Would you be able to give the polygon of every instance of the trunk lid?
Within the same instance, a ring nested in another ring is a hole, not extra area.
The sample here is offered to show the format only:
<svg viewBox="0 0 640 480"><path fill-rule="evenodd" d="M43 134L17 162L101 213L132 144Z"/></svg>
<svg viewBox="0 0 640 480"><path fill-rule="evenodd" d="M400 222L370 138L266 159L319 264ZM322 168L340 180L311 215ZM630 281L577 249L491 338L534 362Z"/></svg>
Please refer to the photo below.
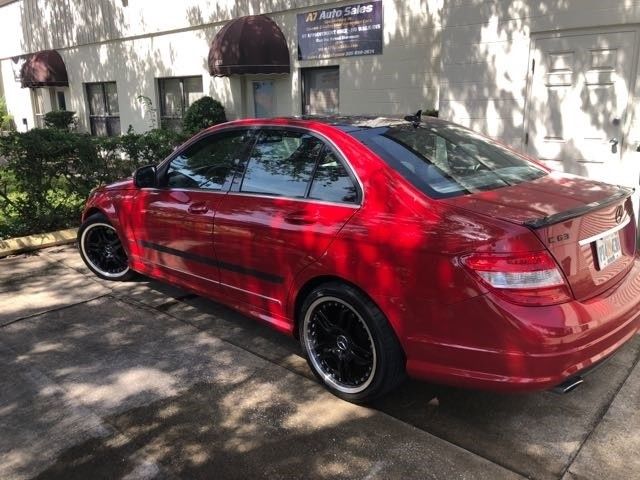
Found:
<svg viewBox="0 0 640 480"><path fill-rule="evenodd" d="M448 204L529 227L547 248L561 268L576 299L583 300L601 293L621 280L632 265L636 247L636 226L630 196L632 192L619 187L577 177L556 173L552 173L536 180L498 189L442 200ZM599 259L598 248L603 260L617 256L610 264ZM616 241L619 248L612 247Z"/></svg>

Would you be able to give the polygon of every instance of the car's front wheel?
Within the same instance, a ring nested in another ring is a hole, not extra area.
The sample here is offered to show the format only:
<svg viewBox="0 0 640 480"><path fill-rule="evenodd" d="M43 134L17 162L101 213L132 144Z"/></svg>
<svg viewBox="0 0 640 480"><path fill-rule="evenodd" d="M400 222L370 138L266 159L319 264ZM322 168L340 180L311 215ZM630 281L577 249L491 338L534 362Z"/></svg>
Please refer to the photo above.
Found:
<svg viewBox="0 0 640 480"><path fill-rule="evenodd" d="M322 285L311 292L304 301L300 310L299 335L308 363L316 376L334 394L346 400L359 403L370 401L394 388L405 378L404 357L401 347L394 333L383 314L375 304L358 290L348 285L333 282Z"/></svg>
<svg viewBox="0 0 640 480"><path fill-rule="evenodd" d="M78 245L82 259L91 271L101 278L109 280L125 280L131 278L134 274L130 269L127 256L117 232L104 215L97 213L88 217L78 231Z"/></svg>

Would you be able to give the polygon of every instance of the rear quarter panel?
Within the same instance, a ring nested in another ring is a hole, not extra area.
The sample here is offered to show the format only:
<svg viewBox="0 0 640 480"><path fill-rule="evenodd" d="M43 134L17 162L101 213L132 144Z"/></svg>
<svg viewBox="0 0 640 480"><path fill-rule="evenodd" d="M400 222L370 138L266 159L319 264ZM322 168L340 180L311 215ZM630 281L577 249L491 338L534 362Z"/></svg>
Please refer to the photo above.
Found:
<svg viewBox="0 0 640 480"><path fill-rule="evenodd" d="M288 305L290 318L295 318L295 296L306 283L320 276L338 277L351 283L366 293L384 313L403 344L411 336L428 334L450 341L471 342L470 332L477 331L477 325L464 318L447 318L451 310L445 306L463 302L488 292L459 265L459 254L485 249L498 250L516 245L525 250L534 250L543 248L538 239L526 228L491 219L477 220L469 214L427 198L389 169L381 168L366 178L364 205L343 228L322 259L305 269L296 279Z"/></svg>

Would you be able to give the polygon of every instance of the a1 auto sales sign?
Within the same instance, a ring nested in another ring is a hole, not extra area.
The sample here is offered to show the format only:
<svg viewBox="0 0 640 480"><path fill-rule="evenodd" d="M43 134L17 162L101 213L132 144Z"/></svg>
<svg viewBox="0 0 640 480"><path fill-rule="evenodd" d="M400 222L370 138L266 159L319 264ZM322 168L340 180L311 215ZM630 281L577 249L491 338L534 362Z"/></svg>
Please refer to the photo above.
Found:
<svg viewBox="0 0 640 480"><path fill-rule="evenodd" d="M318 10L304 13L297 15L298 50L298 60L304 60L361 55L381 54L383 45L383 9L381 0L374 1L327 9Z"/></svg>

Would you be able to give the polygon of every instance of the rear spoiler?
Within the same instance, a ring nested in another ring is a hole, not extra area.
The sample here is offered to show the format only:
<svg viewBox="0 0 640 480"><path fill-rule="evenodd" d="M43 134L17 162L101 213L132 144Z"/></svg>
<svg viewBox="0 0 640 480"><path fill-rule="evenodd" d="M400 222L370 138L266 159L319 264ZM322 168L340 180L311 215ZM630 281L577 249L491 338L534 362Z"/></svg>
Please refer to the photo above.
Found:
<svg viewBox="0 0 640 480"><path fill-rule="evenodd" d="M597 201L593 202L555 214L535 219L525 221L524 225L535 229L548 226L554 224L578 217L584 214L611 204L616 203L629 197L634 193L635 189L624 187L619 187L619 191L610 196Z"/></svg>

